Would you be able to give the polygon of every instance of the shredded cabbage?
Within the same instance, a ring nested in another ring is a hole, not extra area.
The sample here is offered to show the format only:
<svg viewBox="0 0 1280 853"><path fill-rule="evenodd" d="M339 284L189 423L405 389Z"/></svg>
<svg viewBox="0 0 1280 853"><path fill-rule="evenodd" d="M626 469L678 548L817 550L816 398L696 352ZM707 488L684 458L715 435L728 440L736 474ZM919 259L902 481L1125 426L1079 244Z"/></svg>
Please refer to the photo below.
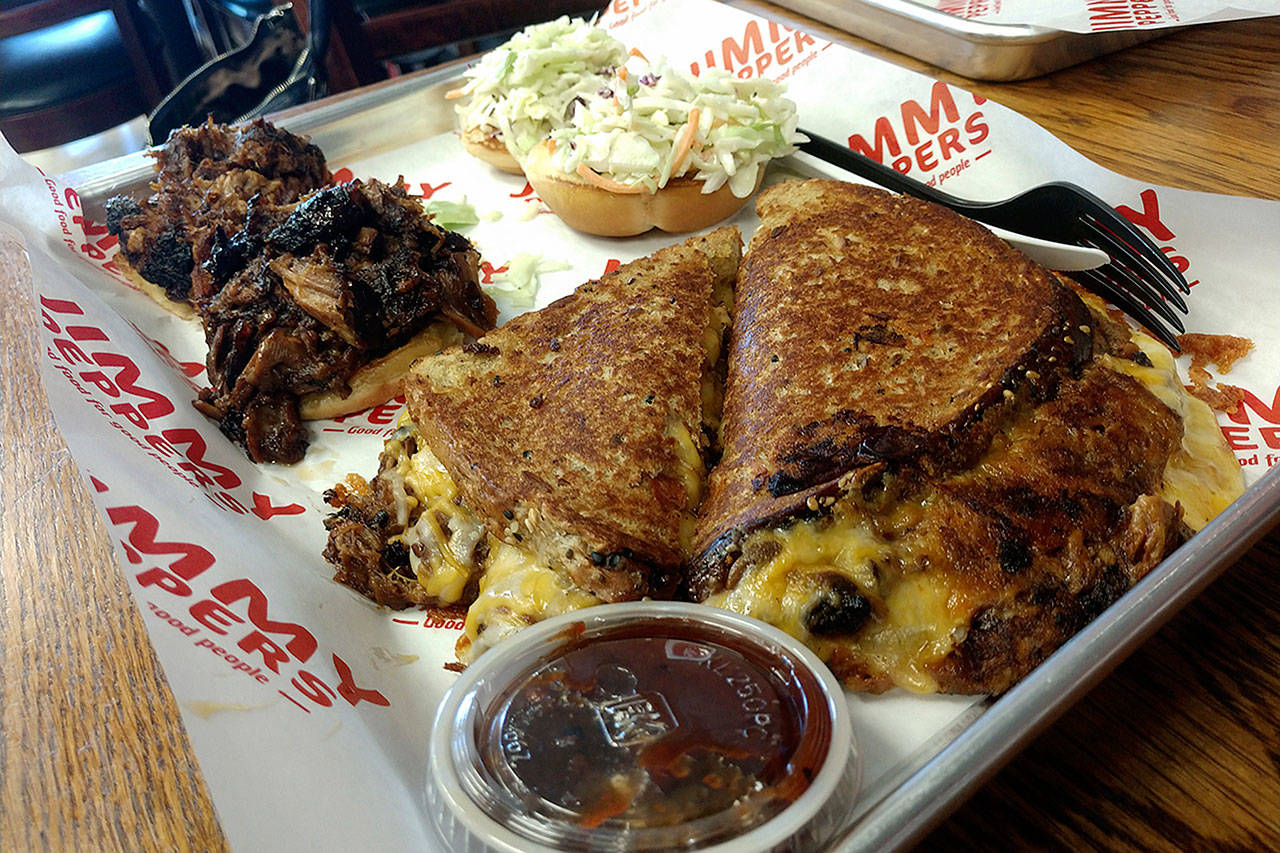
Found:
<svg viewBox="0 0 1280 853"><path fill-rule="evenodd" d="M454 230L479 223L480 219L473 205L467 203L465 198L461 201L453 201L438 199L428 200L423 203L424 210L436 225L447 230Z"/></svg>
<svg viewBox="0 0 1280 853"><path fill-rule="evenodd" d="M576 173L583 166L613 181L654 191L675 177L690 176L704 182L703 193L715 192L727 183L735 196L743 198L753 193L760 170L770 159L794 153L803 136L797 132L796 104L783 96L783 86L763 79L742 80L723 70L708 69L696 77L678 71L662 59L652 62L633 51L633 55L615 69L609 82L582 99L568 124L552 129L553 159L566 174Z"/></svg>
<svg viewBox="0 0 1280 853"><path fill-rule="evenodd" d="M539 276L543 273L556 272L570 269L571 265L564 261L544 258L541 254L521 252L511 258L502 270L494 273L491 283L482 286L489 291L503 295L513 307L529 307L533 305L540 283Z"/></svg>
<svg viewBox="0 0 1280 853"><path fill-rule="evenodd" d="M526 27L463 73L467 81L457 93L471 97L456 108L464 128L480 128L498 136L517 160L522 162L527 152L557 126L564 123L584 96L598 90L626 58L626 47L614 37L579 18L561 17L553 21Z"/></svg>

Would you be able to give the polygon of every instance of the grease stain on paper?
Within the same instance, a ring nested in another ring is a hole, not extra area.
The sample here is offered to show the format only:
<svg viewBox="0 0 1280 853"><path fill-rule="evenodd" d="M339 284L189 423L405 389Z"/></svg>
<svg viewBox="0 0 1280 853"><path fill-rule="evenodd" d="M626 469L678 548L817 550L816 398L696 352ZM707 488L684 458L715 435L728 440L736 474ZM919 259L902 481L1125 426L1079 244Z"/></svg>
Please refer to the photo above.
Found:
<svg viewBox="0 0 1280 853"><path fill-rule="evenodd" d="M414 663L419 660L419 655L392 652L382 646L374 646L371 650L374 668L380 670L387 668L396 668Z"/></svg>
<svg viewBox="0 0 1280 853"><path fill-rule="evenodd" d="M245 711L256 710L266 707L265 705L248 705L240 703L229 703L210 700L189 700L182 703L186 709L202 719L209 719L215 714L226 711Z"/></svg>

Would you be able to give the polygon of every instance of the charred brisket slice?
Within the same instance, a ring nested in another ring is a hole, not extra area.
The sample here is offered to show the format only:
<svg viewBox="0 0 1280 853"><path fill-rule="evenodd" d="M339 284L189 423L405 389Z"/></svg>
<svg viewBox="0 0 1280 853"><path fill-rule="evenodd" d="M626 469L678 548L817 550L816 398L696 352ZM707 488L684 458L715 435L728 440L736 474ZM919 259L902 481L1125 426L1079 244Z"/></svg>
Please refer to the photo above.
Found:
<svg viewBox="0 0 1280 853"><path fill-rule="evenodd" d="M152 185L153 195L140 202L127 196L115 196L106 202L108 232L116 236L125 261L143 278L163 288L173 301L188 302L194 265L192 248L219 228L233 235L243 223L251 198L262 208L292 204L304 195L329 184L331 177L320 149L304 139L260 120L238 128L210 123L175 130L163 147L155 153L157 176Z"/></svg>
<svg viewBox="0 0 1280 853"><path fill-rule="evenodd" d="M349 392L351 377L365 364L395 349L442 316L474 335L493 327L494 307L478 288L478 254L465 238L435 226L402 187L358 180L313 193L281 217L280 211L249 205L243 228L230 238L220 229L195 252L199 270L193 299L204 323L208 348L207 369L211 387L202 392L196 407L219 423L224 433L244 446L254 461L295 462L305 452L306 436L298 411L300 396L325 391Z"/></svg>

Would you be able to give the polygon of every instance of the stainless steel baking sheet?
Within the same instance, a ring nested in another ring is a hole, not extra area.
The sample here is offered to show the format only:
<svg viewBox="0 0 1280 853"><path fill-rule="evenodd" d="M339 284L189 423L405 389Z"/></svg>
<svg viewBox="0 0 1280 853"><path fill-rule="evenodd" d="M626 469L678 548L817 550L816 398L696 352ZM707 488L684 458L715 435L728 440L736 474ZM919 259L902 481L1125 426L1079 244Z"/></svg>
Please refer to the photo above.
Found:
<svg viewBox="0 0 1280 853"><path fill-rule="evenodd" d="M1010 81L1034 77L1149 40L1173 30L1131 30L1097 33L1074 33L1033 25L994 24L962 18L911 0L772 0L778 5L973 80Z"/></svg>
<svg viewBox="0 0 1280 853"><path fill-rule="evenodd" d="M866 792L850 817L850 823L833 849L844 851L889 851L903 849L927 832L1202 590L1254 542L1280 520L1280 470L1270 470L1233 505L1013 689L998 699L977 704L897 767L883 783ZM310 135L332 161L389 150L454 129L453 112L443 93L455 83L457 66L439 69L278 121L283 127ZM145 194L152 171L150 158L138 153L67 174L63 179L78 190L87 214L100 218L105 199L119 192Z"/></svg>

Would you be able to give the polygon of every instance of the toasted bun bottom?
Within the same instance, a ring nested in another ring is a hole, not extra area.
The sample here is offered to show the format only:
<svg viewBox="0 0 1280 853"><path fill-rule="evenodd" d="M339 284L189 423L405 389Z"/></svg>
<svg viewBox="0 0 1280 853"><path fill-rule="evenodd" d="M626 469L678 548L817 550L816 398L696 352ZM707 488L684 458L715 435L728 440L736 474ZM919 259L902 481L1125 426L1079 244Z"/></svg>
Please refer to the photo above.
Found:
<svg viewBox="0 0 1280 853"><path fill-rule="evenodd" d="M300 414L304 420L328 419L354 413L387 401L401 392L402 380L413 362L420 357L433 354L463 341L463 335L453 323L440 319L428 326L402 346L384 356L361 367L348 381L352 392L344 397L333 391L313 393L301 397Z"/></svg>
<svg viewBox="0 0 1280 853"><path fill-rule="evenodd" d="M414 360L463 342L463 335L453 323L442 319L426 327L405 344L390 353L363 366L349 379L350 393L344 397L335 391L313 393L300 397L300 415L305 420L329 419L355 413L387 401L400 393L402 379ZM117 266L133 286L176 315L188 320L199 320L198 315L191 305L169 299L163 288L143 278L120 253L114 259Z"/></svg>
<svg viewBox="0 0 1280 853"><path fill-rule="evenodd" d="M498 138L480 127L472 127L463 131L462 140L465 150L470 154L505 172L518 175L523 173L521 165Z"/></svg>
<svg viewBox="0 0 1280 853"><path fill-rule="evenodd" d="M563 173L552 161L549 147L543 142L532 149L525 163L525 173L533 189L555 214L575 230L602 236L633 236L657 228L670 233L685 233L708 227L732 215L742 208L750 196L740 198L734 195L727 184L712 193L702 193L703 182L692 178L674 178L656 192L617 193L596 186L579 177ZM765 170L760 169L756 184L757 190Z"/></svg>
<svg viewBox="0 0 1280 853"><path fill-rule="evenodd" d="M117 252L113 259L117 269L122 273L132 286L145 294L162 307L183 319L192 320L197 318L195 310L189 303L176 301L170 298L162 287L145 279L128 261L122 252Z"/></svg>

